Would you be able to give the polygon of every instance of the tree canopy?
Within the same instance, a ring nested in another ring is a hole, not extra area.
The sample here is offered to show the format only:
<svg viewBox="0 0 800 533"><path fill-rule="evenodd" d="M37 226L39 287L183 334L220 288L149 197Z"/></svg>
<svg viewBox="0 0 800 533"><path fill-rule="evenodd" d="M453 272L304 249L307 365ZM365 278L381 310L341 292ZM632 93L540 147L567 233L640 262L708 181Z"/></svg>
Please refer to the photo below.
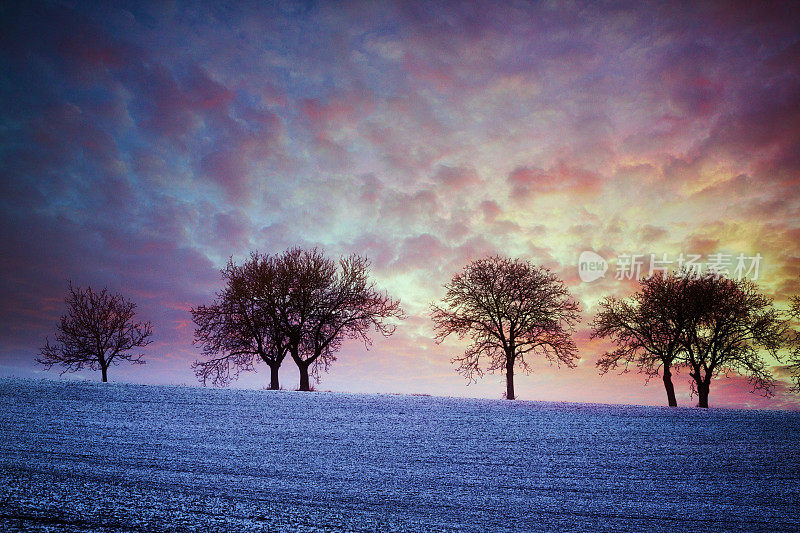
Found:
<svg viewBox="0 0 800 533"><path fill-rule="evenodd" d="M530 358L536 356L573 368L578 358L576 345L572 339L575 324L579 317L579 305L559 278L547 269L535 266L524 260L493 256L470 262L445 285L446 292L441 305L431 305L437 343L454 334L460 339L469 337L472 341L463 354L452 359L458 370L471 382L482 376L485 370L506 372L506 399L515 399L514 382L514 368L517 364L525 373L530 371Z"/></svg>
<svg viewBox="0 0 800 533"><path fill-rule="evenodd" d="M762 351L776 358L787 339L788 326L778 310L773 307L771 299L760 293L757 286L750 280L735 280L712 273L693 278L687 286L686 296L690 307L691 323L683 342L686 363L689 368L692 379L692 390L697 393L700 407L708 407L708 400L712 379L720 375L738 374L747 377L755 391L760 391L767 396L772 395L775 380L763 356Z"/></svg>
<svg viewBox="0 0 800 533"><path fill-rule="evenodd" d="M272 256L254 252L239 266L230 259L225 269L221 271L225 286L210 305L200 305L190 311L197 327L195 331L195 343L202 345L202 352L208 359L192 363L196 375L205 385L209 380L215 385L226 386L243 371L253 371L255 361L261 360L269 366L271 373L269 389L280 388L278 370L286 355L288 342L278 324L275 314L276 303L281 298L276 289L279 285L277 259Z"/></svg>
<svg viewBox="0 0 800 533"><path fill-rule="evenodd" d="M386 337L394 334L396 322L405 316L398 300L392 299L386 292L379 290L369 278L370 263L365 257L354 255L341 258L338 263L325 257L318 249L305 250L294 248L284 253L279 260L283 299L276 309L278 322L288 341L288 351L300 371L300 390L310 390L310 374L319 377L319 372L328 370L344 340L357 338L367 347L371 345L369 333L373 330Z"/></svg>
<svg viewBox="0 0 800 533"><path fill-rule="evenodd" d="M666 274L660 272L639 281L639 290L626 300L607 296L600 303L600 309L592 323L592 338L611 338L618 347L602 355L596 364L602 374L621 366L625 372L631 364L650 377L661 374L670 406L678 406L672 381L672 369L684 363L680 358L683 348L682 341L691 322L684 295L689 278L672 273Z"/></svg>
<svg viewBox="0 0 800 533"><path fill-rule="evenodd" d="M760 293L757 286L749 280L736 280L711 272L701 276L686 271L647 277L640 280L640 290L627 300L607 298L601 302L600 309L593 322L593 337L611 338L618 347L604 355L596 362L602 373L620 366L634 365L641 371L651 376L661 371L667 392L669 405L677 405L671 380L671 368L686 367L691 378L692 393L697 395L699 407L707 407L712 379L722 375L741 375L747 377L755 390L771 396L775 382L763 353L779 358L779 350L786 344L788 336L787 322L773 306L771 299Z"/></svg>
<svg viewBox="0 0 800 533"><path fill-rule="evenodd" d="M70 282L65 300L67 311L61 318L58 325L54 344L47 338L37 361L48 369L57 365L65 367L62 373L79 371L86 367L94 371L101 370L103 383L108 381L107 374L108 368L124 360L134 364L144 364L143 354L131 352L136 348L141 348L151 344L152 327L150 322L135 322L136 304L126 299L121 294L112 294L105 288L96 293L91 287L83 288L74 286Z"/></svg>
<svg viewBox="0 0 800 533"><path fill-rule="evenodd" d="M226 385L242 371L251 370L258 357L271 368L270 388L279 388L278 369L288 353L300 372L300 390L310 390L310 375L319 379L320 372L328 369L345 339L360 339L367 347L372 343L369 334L373 330L387 337L395 331L395 320L405 317L398 301L391 298L369 279L369 260L354 254L337 261L328 258L318 249L292 248L278 255L253 253L241 266L231 260L222 274L227 284L210 306L199 306L191 311L197 327L194 340L203 346L203 353L208 359L194 363L195 373L204 383L210 379L214 385Z"/></svg>
<svg viewBox="0 0 800 533"><path fill-rule="evenodd" d="M788 367L793 385L791 389L795 392L800 392L800 330L795 330L790 336L789 344L794 348L791 353ZM796 295L791 298L791 306L789 312L790 316L796 320L800 320L800 296Z"/></svg>

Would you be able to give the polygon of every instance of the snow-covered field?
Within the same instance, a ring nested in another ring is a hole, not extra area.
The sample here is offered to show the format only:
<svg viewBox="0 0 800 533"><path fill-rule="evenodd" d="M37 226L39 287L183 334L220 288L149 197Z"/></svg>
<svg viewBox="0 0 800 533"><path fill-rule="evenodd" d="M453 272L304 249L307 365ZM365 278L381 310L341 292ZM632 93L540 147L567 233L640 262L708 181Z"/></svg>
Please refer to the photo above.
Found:
<svg viewBox="0 0 800 533"><path fill-rule="evenodd" d="M0 531L361 531L365 530L554 531L684 530L699 531L800 531L800 412L710 410L497 401L426 397L225 390L70 382L0 380Z"/></svg>

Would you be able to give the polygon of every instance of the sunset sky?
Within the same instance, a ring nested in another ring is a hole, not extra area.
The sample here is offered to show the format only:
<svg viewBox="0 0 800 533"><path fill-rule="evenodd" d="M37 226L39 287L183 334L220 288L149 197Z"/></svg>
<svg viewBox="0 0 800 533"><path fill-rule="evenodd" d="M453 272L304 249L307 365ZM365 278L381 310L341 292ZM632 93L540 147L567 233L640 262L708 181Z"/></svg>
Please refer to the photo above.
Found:
<svg viewBox="0 0 800 533"><path fill-rule="evenodd" d="M582 359L576 370L536 364L532 375L516 377L520 399L663 405L666 400L661 382L636 374L599 376L593 363L609 345L589 340L588 324L602 295L628 295L635 284L614 274L621 258L629 254L761 256L757 282L782 307L800 284L800 3L702 2L391 3L137 2L5 2L0 14L0 376L59 377L34 364L34 357L58 321L68 281L121 292L137 302L140 318L154 322L155 342L145 350L147 365L112 367L111 380L161 384L198 384L189 365L201 354L192 344L191 306L209 302L221 285L219 270L230 256L240 261L252 250L277 253L291 246L320 247L331 256L356 252L370 257L376 281L402 302L409 317L390 339L377 338L370 350L348 342L319 390L413 393L501 398L504 377L493 373L469 387L449 362L464 347L455 340L436 346L427 307L445 293L441 285L469 261L492 253L525 258L554 270L582 303L584 320L575 333ZM800 408L800 397L780 389L773 400L750 394L745 380L729 379L712 384L711 406ZM611 263L604 278L587 283L578 276L578 256L592 250ZM242 376L234 387L263 388L269 380L266 365ZM288 359L280 372L283 387L297 388L297 373ZM687 374L675 378L680 405L691 405ZM99 380L97 373L83 372L76 376Z"/></svg>

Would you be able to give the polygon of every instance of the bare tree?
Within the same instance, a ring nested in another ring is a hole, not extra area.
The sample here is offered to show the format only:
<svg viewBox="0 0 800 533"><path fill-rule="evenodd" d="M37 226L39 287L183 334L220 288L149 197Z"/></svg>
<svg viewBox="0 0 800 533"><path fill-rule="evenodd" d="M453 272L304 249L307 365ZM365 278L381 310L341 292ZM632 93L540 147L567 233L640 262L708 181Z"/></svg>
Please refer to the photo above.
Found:
<svg viewBox="0 0 800 533"><path fill-rule="evenodd" d="M631 364L650 378L661 373L667 396L669 406L678 406L672 381L672 369L681 363L680 356L683 349L682 340L690 323L688 310L684 296L689 277L675 273L665 274L659 272L653 276L642 278L639 282L639 290L628 299L608 297L601 301L599 311L592 324L592 338L611 338L618 347L614 350L606 353L595 363L602 374L621 366L625 372Z"/></svg>
<svg viewBox="0 0 800 533"><path fill-rule="evenodd" d="M366 258L355 255L340 259L338 265L317 249L305 250L293 247L278 258L281 283L280 292L287 296L276 309L276 316L288 341L288 350L300 373L299 391L310 391L310 373L319 379L319 370L327 371L343 341L347 339L360 339L367 347L371 345L369 334L373 329L387 338L396 330L394 320L404 318L400 303L378 289L368 276L370 264Z"/></svg>
<svg viewBox="0 0 800 533"><path fill-rule="evenodd" d="M261 359L270 369L270 389L279 390L279 369L287 353L288 343L276 320L276 308L284 298L279 294L278 271L275 257L254 252L242 265L236 265L231 258L226 267L221 272L226 284L212 304L195 307L191 311L196 326L194 343L202 345L202 353L208 360L194 362L192 366L196 375L204 385L210 380L213 385L226 386L243 371L254 371L254 363Z"/></svg>
<svg viewBox="0 0 800 533"><path fill-rule="evenodd" d="M442 305L432 305L431 310L438 344L453 333L460 339L471 337L472 343L461 357L455 357L452 361L470 382L483 375L482 359L487 359L487 371L504 371L506 375L506 399L514 400L514 367L518 363L524 372L531 372L526 357L533 355L542 356L552 362L574 368L577 358L577 348L571 337L579 317L579 304L570 295L562 281L550 271L523 260L493 256L471 262L445 285L446 293Z"/></svg>
<svg viewBox="0 0 800 533"><path fill-rule="evenodd" d="M107 373L109 366L118 364L122 360L135 364L144 364L143 354L130 353L136 348L141 348L151 344L152 327L150 322L134 322L136 305L119 294L111 294L105 289L96 293L90 286L85 289L73 286L70 282L65 300L68 312L62 316L57 328L54 345L47 339L36 361L49 369L56 365L65 367L62 373L79 371L85 367L102 371L102 381L107 383Z"/></svg>
<svg viewBox="0 0 800 533"><path fill-rule="evenodd" d="M779 349L783 347L788 337L787 323L773 306L771 299L761 294L755 284L748 280L733 280L720 275L710 273L701 277L694 277L687 286L687 300L689 305L692 323L683 342L686 360L692 379L692 391L698 395L699 406L707 409L711 380L718 375L740 374L748 377L754 391L759 390L766 396L771 396L775 381L761 353L762 349L777 359Z"/></svg>
<svg viewBox="0 0 800 533"><path fill-rule="evenodd" d="M800 330L789 331L789 339L787 343L792 349L789 360L788 369L790 373L790 377L793 383L791 391L800 393ZM800 296L795 295L791 299L791 306L788 314L795 320L800 320Z"/></svg>

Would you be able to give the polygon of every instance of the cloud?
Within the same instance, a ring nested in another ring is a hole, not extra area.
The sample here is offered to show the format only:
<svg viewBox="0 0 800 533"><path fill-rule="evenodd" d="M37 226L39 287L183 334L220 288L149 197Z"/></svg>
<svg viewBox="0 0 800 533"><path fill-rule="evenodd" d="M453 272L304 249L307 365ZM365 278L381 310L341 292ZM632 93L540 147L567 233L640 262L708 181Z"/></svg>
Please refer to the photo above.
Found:
<svg viewBox="0 0 800 533"><path fill-rule="evenodd" d="M231 252L241 253L245 253L249 251L250 238L253 233L253 225L246 213L240 210L233 210L226 212L219 212L215 213L211 216L205 217L203 221L208 224L207 233L208 242L215 243L225 243L228 248ZM200 230L205 232L206 227Z"/></svg>
<svg viewBox="0 0 800 533"><path fill-rule="evenodd" d="M485 200L480 203L480 208L484 218L488 222L494 222L495 220L503 211L500 205L496 201L492 200Z"/></svg>
<svg viewBox="0 0 800 533"><path fill-rule="evenodd" d="M656 241L659 241L667 237L669 233L666 229L648 224L645 224L640 231L640 239L645 243L651 244Z"/></svg>
<svg viewBox="0 0 800 533"><path fill-rule="evenodd" d="M436 237L430 234L422 234L404 239L399 248L398 258L393 264L393 268L402 271L424 269L428 271L438 269L439 266L450 252L450 248L446 246Z"/></svg>
<svg viewBox="0 0 800 533"><path fill-rule="evenodd" d="M2 246L8 251L0 266L8 275L0 287L1 296L7 304L2 307L0 334L5 340L5 349L34 345L50 331L61 309L60 301L68 280L80 285L103 287L126 294L138 303L143 313L156 317L169 315L169 311L159 304L165 300L189 302L199 299L218 282L215 268L207 258L195 250L163 237L141 235L129 228L99 225L93 222L77 223L65 218L27 217L26 230L2 234ZM171 338L169 325L154 320L159 327L159 338ZM16 226L14 215L6 214L2 223ZM37 277L26 276L26 271L37 271Z"/></svg>
<svg viewBox="0 0 800 533"><path fill-rule="evenodd" d="M294 245L324 247L330 254L363 253L373 259L375 279L410 306L409 330L376 349L385 376L397 375L392 356L422 370L402 382L413 391L438 386L463 394L463 381L452 373L447 350L432 345L424 308L441 293L441 284L469 261L493 253L524 257L553 269L588 306L604 296L629 294L637 283L608 276L589 285L579 282L575 262L581 251L592 249L609 259L626 252L708 253L727 248L765 255L764 291L784 301L797 287L800 68L796 5L683 5L513 4L352 3L301 8L280 2L226 8L145 2L126 9L83 2L70 6L33 2L10 5L0 19L0 198L3 224L0 295L4 298L0 339L6 349L0 363L23 368L57 317L66 279L118 287L134 295L161 335L155 357L163 371L193 382L186 361L195 355L187 309L208 299L220 282L217 270L228 256L241 257L252 248L274 253ZM663 403L658 387L642 389L640 376L599 379L592 367L562 375L544 365L526 386L531 397ZM333 383L345 390L365 380L356 371ZM597 348L583 333L578 338L587 363ZM719 403L740 401L733 388ZM642 242L659 244L659 250L640 250ZM491 382L474 391L492 396Z"/></svg>
<svg viewBox="0 0 800 533"><path fill-rule="evenodd" d="M723 100L725 83L717 51L709 46L696 42L680 42L666 48L655 63L650 74L653 84L653 89L665 93L668 112L692 121L701 120L713 115Z"/></svg>
<svg viewBox="0 0 800 533"><path fill-rule="evenodd" d="M243 200L249 189L249 175L251 171L250 162L235 151L227 150L222 150L209 153L200 161L200 169L203 176L220 187L228 199L235 202Z"/></svg>
<svg viewBox="0 0 800 533"><path fill-rule="evenodd" d="M580 168L569 166L564 163L560 163L546 171L540 168L523 166L515 168L508 176L507 180L511 188L512 197L526 198L534 194L548 194L558 192L566 192L579 195L597 191L603 182L602 178L599 174Z"/></svg>
<svg viewBox="0 0 800 533"><path fill-rule="evenodd" d="M429 189L424 189L411 193L406 193L394 191L384 197L381 207L380 216L386 222L412 226L416 223L423 223L437 216L439 204L436 193Z"/></svg>
<svg viewBox="0 0 800 533"><path fill-rule="evenodd" d="M480 184L481 181L475 169L469 168L451 167L443 165L439 165L434 176L434 182L442 184L445 188L457 190L474 185Z"/></svg>

